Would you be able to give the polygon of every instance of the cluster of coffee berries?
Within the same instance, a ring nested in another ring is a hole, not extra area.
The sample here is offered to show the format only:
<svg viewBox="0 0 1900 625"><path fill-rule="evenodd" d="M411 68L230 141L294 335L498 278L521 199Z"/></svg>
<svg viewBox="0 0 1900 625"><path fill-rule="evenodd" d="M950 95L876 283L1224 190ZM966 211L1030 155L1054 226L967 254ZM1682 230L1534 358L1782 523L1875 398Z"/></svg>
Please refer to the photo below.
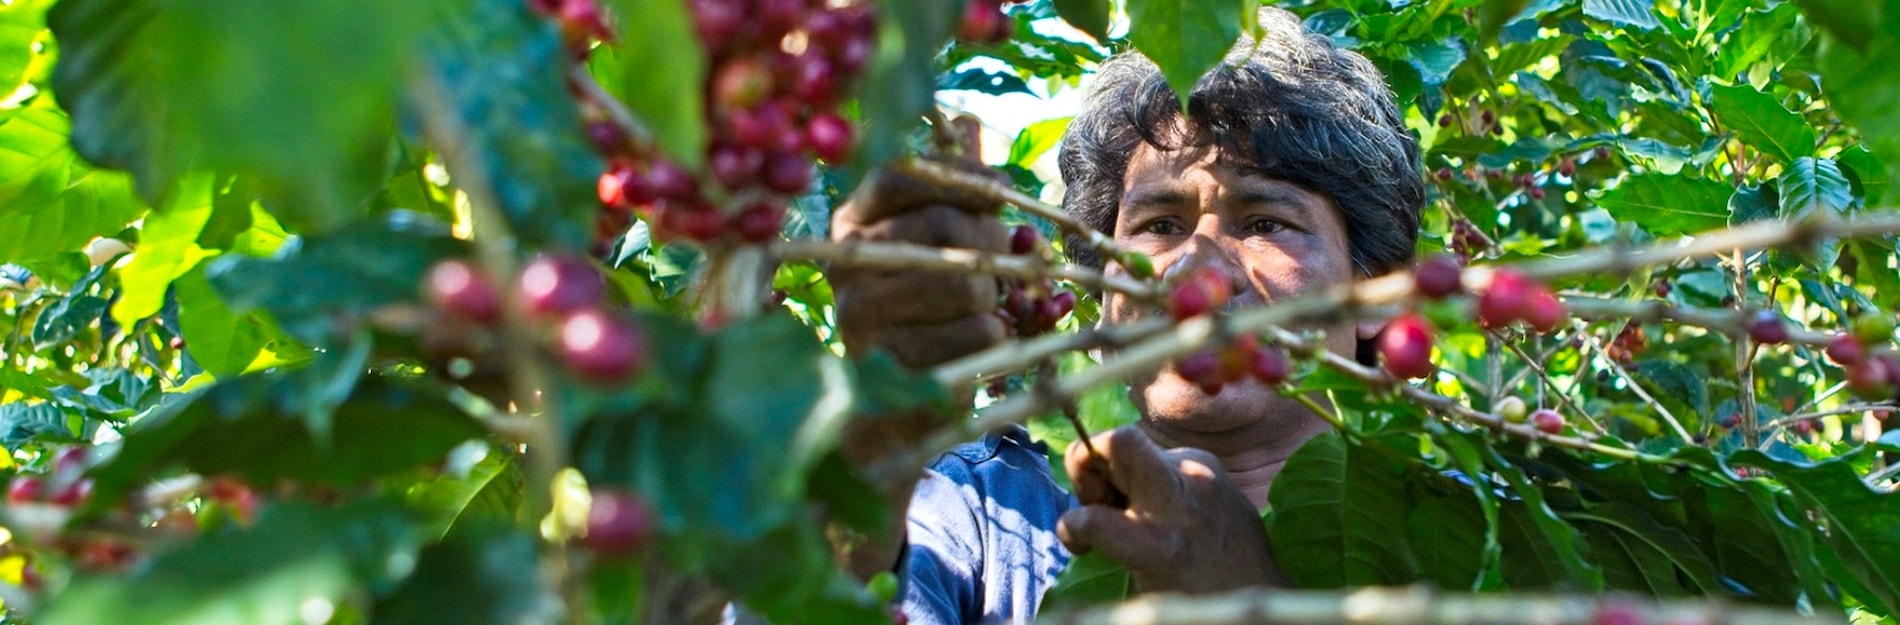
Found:
<svg viewBox="0 0 1900 625"><path fill-rule="evenodd" d="M1605 349L1606 355L1619 364L1625 366L1630 365L1636 356L1643 354L1647 347L1647 337L1641 325L1633 321L1625 324Z"/></svg>
<svg viewBox="0 0 1900 625"><path fill-rule="evenodd" d="M581 538L582 544L601 558L614 560L630 558L641 553L655 530L656 519L652 507L638 494L628 490L609 488L592 489L586 532Z"/></svg>
<svg viewBox="0 0 1900 625"><path fill-rule="evenodd" d="M1007 282L998 315L1006 326L1022 336L1031 336L1049 332L1076 307L1077 297L1073 291L1058 289L1052 281L1044 280L1037 284L1026 284L1018 282ZM1010 253L1014 255L1032 255L1042 253L1044 247L1039 233L1029 225L1018 225L1012 231L1010 239Z"/></svg>
<svg viewBox="0 0 1900 625"><path fill-rule="evenodd" d="M659 155L627 149L606 151L611 167L600 176L599 195L608 212L630 210L643 214L658 239L680 237L704 243L732 238L749 243L763 243L777 238L790 198L812 186L816 173L813 157L835 164L849 158L857 144L857 127L838 112L847 85L861 73L873 50L874 16L870 5L814 6L805 0L692 0L689 4L697 33L709 60L706 107L712 139L706 151L706 172L700 177Z"/></svg>
<svg viewBox="0 0 1900 625"><path fill-rule="evenodd" d="M1224 347L1198 351L1180 359L1175 364L1176 374L1197 385L1206 395L1217 395L1227 385L1239 383L1250 377L1272 387L1284 382L1292 375L1292 364L1285 352L1274 346L1262 346L1255 336L1244 335Z"/></svg>
<svg viewBox="0 0 1900 625"><path fill-rule="evenodd" d="M1452 223L1452 234L1449 241L1450 249L1460 265L1467 265L1472 258L1487 249L1490 241L1479 231L1475 225L1466 220L1458 219Z"/></svg>
<svg viewBox="0 0 1900 625"><path fill-rule="evenodd" d="M1493 413L1509 423L1516 424L1528 423L1538 430L1547 434L1560 434L1565 426L1565 419L1559 412L1546 408L1530 410L1525 401L1516 396L1506 396L1493 407Z"/></svg>
<svg viewBox="0 0 1900 625"><path fill-rule="evenodd" d="M1004 0L964 0L964 10L957 31L957 38L966 42L988 44L998 43L1009 39L1013 33L1013 22L1003 12Z"/></svg>
<svg viewBox="0 0 1900 625"><path fill-rule="evenodd" d="M1826 355L1845 369L1849 388L1858 396L1875 401L1891 399L1900 400L1900 356L1889 350L1875 348L1891 343L1894 329L1894 318L1883 314L1871 313L1855 317L1848 331L1834 338L1826 348Z"/></svg>
<svg viewBox="0 0 1900 625"><path fill-rule="evenodd" d="M1518 272L1508 269L1500 269L1494 273L1490 284L1480 296L1478 306L1480 324L1487 328L1501 328L1521 320L1538 333L1548 333L1557 329L1568 315L1566 308L1548 287Z"/></svg>
<svg viewBox="0 0 1900 625"><path fill-rule="evenodd" d="M1213 267L1205 267L1178 280L1170 294L1168 305L1171 316L1178 321L1210 313L1226 305L1233 293L1231 282L1225 273Z"/></svg>
<svg viewBox="0 0 1900 625"><path fill-rule="evenodd" d="M56 454L51 471L45 475L19 474L7 486L7 500L10 505L44 504L66 508L78 507L90 499L93 486L92 479L83 476L87 467L88 447L76 446L62 449Z"/></svg>
<svg viewBox="0 0 1900 625"><path fill-rule="evenodd" d="M645 366L646 340L643 330L631 320L612 313L601 306L607 289L604 277L586 260L568 255L548 254L535 257L518 275L516 293L528 313L536 319L552 322L555 329L554 349L572 372L589 380L608 382L634 376ZM463 260L453 259L438 263L426 274L424 296L444 313L456 319L484 326L500 319L502 302L499 292L479 268Z"/></svg>

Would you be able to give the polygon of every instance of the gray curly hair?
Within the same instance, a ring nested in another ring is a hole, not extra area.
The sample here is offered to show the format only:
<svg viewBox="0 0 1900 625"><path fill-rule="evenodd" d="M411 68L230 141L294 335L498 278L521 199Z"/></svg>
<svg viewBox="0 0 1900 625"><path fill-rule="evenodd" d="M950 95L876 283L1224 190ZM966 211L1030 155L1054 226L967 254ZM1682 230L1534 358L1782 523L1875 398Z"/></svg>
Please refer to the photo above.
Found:
<svg viewBox="0 0 1900 625"><path fill-rule="evenodd" d="M1367 275L1380 275L1409 264L1413 257L1425 194L1417 139L1403 126L1403 118L1382 75L1364 56L1335 47L1328 37L1306 31L1293 13L1265 6L1258 14L1264 35L1258 43L1244 36L1220 65L1197 82L1189 98L1185 123L1181 122L1179 101L1154 62L1130 50L1103 62L1081 113L1073 120L1063 142L1058 166L1066 186L1064 208L1100 232L1113 233L1128 161L1141 141L1163 150L1214 145L1223 158L1236 159L1270 177L1301 185L1331 198L1339 208L1347 228L1351 259ZM1067 249L1075 262L1100 269L1105 259L1073 236Z"/></svg>

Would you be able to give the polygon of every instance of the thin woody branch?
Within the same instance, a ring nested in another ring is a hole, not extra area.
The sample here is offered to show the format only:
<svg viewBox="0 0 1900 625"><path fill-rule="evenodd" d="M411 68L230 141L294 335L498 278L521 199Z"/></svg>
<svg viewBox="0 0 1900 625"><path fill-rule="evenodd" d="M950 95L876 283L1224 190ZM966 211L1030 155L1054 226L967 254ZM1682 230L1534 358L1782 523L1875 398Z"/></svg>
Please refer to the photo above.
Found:
<svg viewBox="0 0 1900 625"><path fill-rule="evenodd" d="M1038 279L1049 278L1070 281L1091 289L1117 291L1143 301L1158 301L1163 294L1151 284L1122 277L1106 275L1097 270L1073 265L1053 265L1033 256L994 254L972 249L935 247L911 244L856 241L832 243L811 241L785 241L772 246L772 255L779 260L812 260L839 266L874 269L932 271L951 273L974 273L1021 279Z"/></svg>
<svg viewBox="0 0 1900 625"><path fill-rule="evenodd" d="M1081 238L1108 259L1118 259L1125 253L1110 237L1079 221L1059 207L1047 204L994 179L968 173L932 161L921 159L906 159L892 164L892 167L908 175L929 180L944 188L988 201L1010 204L1055 224L1062 229Z"/></svg>
<svg viewBox="0 0 1900 625"><path fill-rule="evenodd" d="M1839 619L1799 613L1793 610L1737 605L1718 600L1694 599L1659 601L1600 595L1554 595L1438 593L1420 587L1374 588L1343 591L1304 591L1273 589L1251 589L1204 596L1160 595L1146 596L1108 607L1049 616L1037 622L1066 625L1233 625L1263 623L1290 625L1360 623L1426 625L1533 623L1548 625L1584 625L1601 622L1606 613L1628 614L1633 622L1664 623L1726 623L1730 625L1779 625L1795 623L1842 623Z"/></svg>

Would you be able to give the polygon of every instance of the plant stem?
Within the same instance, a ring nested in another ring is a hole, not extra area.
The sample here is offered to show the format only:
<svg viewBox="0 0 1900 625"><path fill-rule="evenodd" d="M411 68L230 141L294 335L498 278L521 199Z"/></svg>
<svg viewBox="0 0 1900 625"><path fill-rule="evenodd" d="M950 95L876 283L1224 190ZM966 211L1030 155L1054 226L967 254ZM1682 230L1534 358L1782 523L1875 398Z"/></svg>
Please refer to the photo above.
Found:
<svg viewBox="0 0 1900 625"><path fill-rule="evenodd" d="M1573 320L1573 326L1580 337L1597 352L1603 361L1617 376L1625 381L1636 395L1656 410L1659 415L1685 443L1694 444L1694 438L1674 415L1667 408L1648 393L1636 379L1612 357L1597 339L1588 332L1587 324L1582 320Z"/></svg>
<svg viewBox="0 0 1900 625"><path fill-rule="evenodd" d="M771 253L777 260L808 260L825 262L831 265L878 269L933 271L949 273L973 273L1021 279L1057 279L1069 281L1091 289L1115 291L1143 301L1159 302L1166 294L1150 283L1105 274L1098 270L1074 265L1052 265L1039 257L995 254L967 248L947 248L901 243L854 241L836 243L813 241L783 241L772 246Z"/></svg>
<svg viewBox="0 0 1900 625"><path fill-rule="evenodd" d="M1565 408L1585 423L1589 424L1596 434L1601 435L1608 433L1603 425L1578 406L1573 403L1567 395L1557 390L1557 385L1539 363L1539 359L1534 359L1513 343L1506 343L1507 347L1525 362L1529 369L1534 371L1548 391L1547 395L1554 395Z"/></svg>
<svg viewBox="0 0 1900 625"><path fill-rule="evenodd" d="M926 159L912 158L895 162L891 166L905 174L929 181L944 188L989 201L1012 204L1023 211L1050 221L1062 229L1083 239L1085 243L1099 251L1105 259L1113 260L1122 256L1124 252L1110 237L1079 221L1059 207L1047 204L994 179L965 172Z"/></svg>

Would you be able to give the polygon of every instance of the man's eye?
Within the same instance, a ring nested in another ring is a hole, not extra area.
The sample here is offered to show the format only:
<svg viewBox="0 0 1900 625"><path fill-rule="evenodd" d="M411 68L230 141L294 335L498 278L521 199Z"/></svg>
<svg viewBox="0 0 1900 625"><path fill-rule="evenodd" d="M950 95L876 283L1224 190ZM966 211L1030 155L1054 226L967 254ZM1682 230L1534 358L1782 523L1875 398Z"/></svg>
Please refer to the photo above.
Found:
<svg viewBox="0 0 1900 625"><path fill-rule="evenodd" d="M1155 220L1143 226L1142 231L1149 234L1162 235L1177 235L1183 233L1179 225L1172 221L1166 220Z"/></svg>
<svg viewBox="0 0 1900 625"><path fill-rule="evenodd" d="M1281 231L1287 228L1285 224L1278 221L1267 219L1259 219L1249 223L1246 229L1249 234L1273 234Z"/></svg>

